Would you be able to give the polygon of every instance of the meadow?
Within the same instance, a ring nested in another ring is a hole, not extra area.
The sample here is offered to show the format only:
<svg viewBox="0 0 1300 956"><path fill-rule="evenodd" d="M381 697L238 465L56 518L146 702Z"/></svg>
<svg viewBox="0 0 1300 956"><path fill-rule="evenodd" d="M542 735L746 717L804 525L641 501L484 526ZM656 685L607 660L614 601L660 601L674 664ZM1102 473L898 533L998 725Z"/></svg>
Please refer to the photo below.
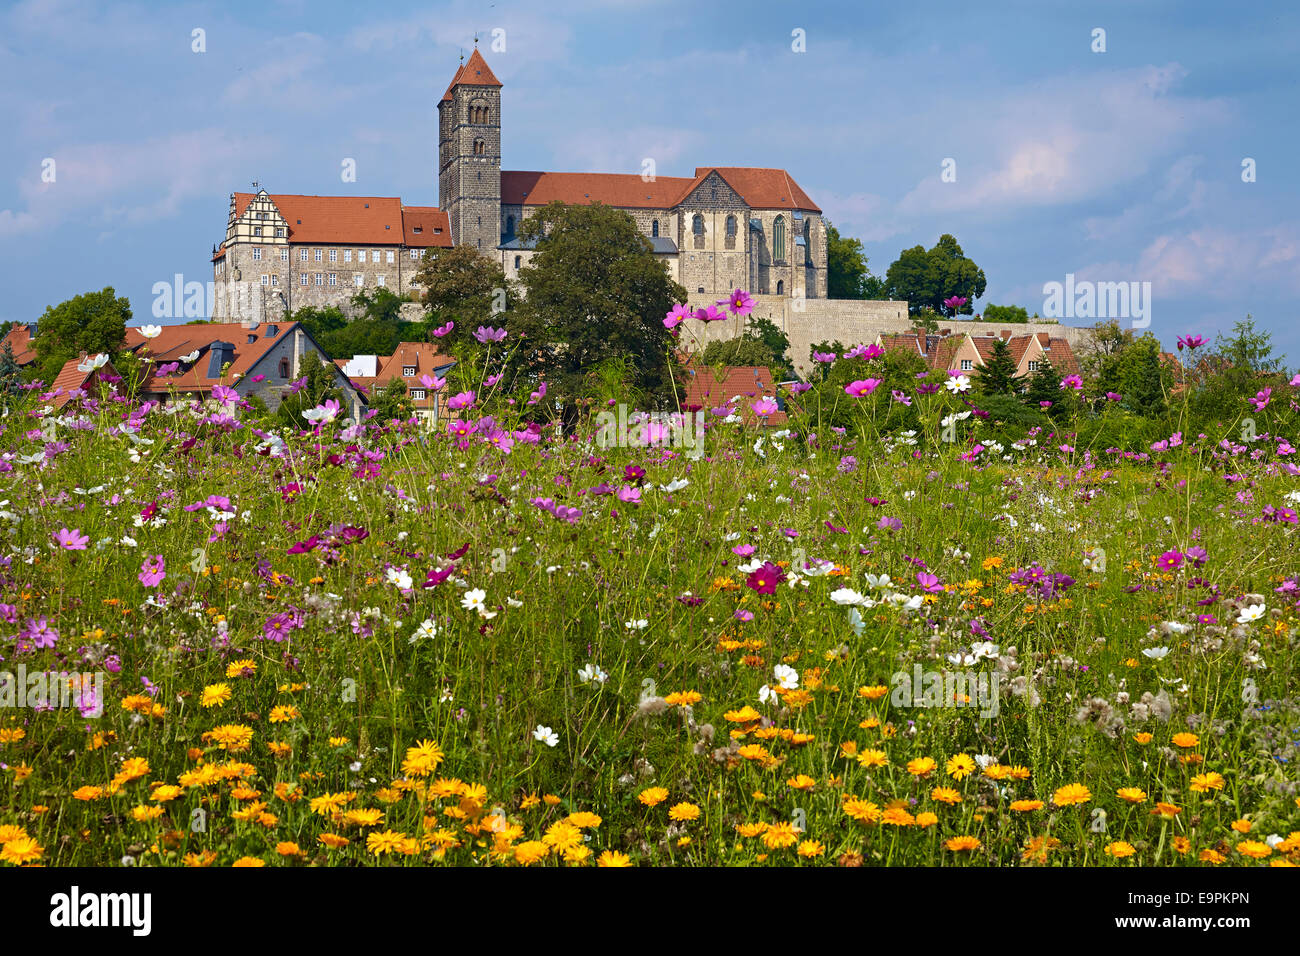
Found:
<svg viewBox="0 0 1300 956"><path fill-rule="evenodd" d="M274 428L245 414L233 392L201 402L137 405L106 389L54 412L34 391L4 419L0 479L0 670L10 674L0 704L0 866L607 865L1267 866L1300 863L1297 480L1285 440L1190 434L1143 453L1074 445L1070 434L1036 426L1013 439L972 417L957 442L937 441L940 416L960 407L955 389L919 395L931 434L822 426L808 417L774 429L710 419L700 457L678 446L602 447L588 418L567 436L470 394L451 428L345 420L325 402L302 429ZM58 679L19 701L18 668L27 674L99 674L103 681Z"/></svg>

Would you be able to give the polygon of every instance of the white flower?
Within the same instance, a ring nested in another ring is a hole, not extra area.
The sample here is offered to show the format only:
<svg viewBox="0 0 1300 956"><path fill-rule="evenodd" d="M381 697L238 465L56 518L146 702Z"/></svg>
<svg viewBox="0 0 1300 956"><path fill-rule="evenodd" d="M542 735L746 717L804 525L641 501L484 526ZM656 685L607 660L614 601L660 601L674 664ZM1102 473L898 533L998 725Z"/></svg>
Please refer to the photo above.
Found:
<svg viewBox="0 0 1300 956"><path fill-rule="evenodd" d="M155 325L144 325L139 328L139 333L147 339L153 339L160 335L163 331L161 326Z"/></svg>
<svg viewBox="0 0 1300 956"><path fill-rule="evenodd" d="M599 666L589 663L578 671L578 676L583 683L593 683L602 684L608 679L608 675Z"/></svg>
<svg viewBox="0 0 1300 956"><path fill-rule="evenodd" d="M478 610L484 607L484 603L486 596L486 592L481 589L473 589L466 592L463 596L461 602L461 606L467 610Z"/></svg>
<svg viewBox="0 0 1300 956"><path fill-rule="evenodd" d="M77 366L78 370L84 373L89 373L98 369L107 364L109 357L105 354L101 353L91 357L87 357Z"/></svg>
<svg viewBox="0 0 1300 956"><path fill-rule="evenodd" d="M124 536L120 539L120 543L125 546L133 548L136 547L138 542L133 538L129 536Z"/></svg>
<svg viewBox="0 0 1300 956"><path fill-rule="evenodd" d="M506 601L508 606L515 608L522 607L524 603L511 597L507 597Z"/></svg>
<svg viewBox="0 0 1300 956"><path fill-rule="evenodd" d="M632 630L644 630L648 625L648 620L644 619L633 619L625 622L625 628Z"/></svg>
<svg viewBox="0 0 1300 956"><path fill-rule="evenodd" d="M791 666L784 664L777 664L773 670L773 674L783 689L793 689L798 687L799 676L796 670Z"/></svg>
<svg viewBox="0 0 1300 956"><path fill-rule="evenodd" d="M386 572L387 581L403 591L410 590L414 584L411 576L405 569L395 568L389 568Z"/></svg>
<svg viewBox="0 0 1300 956"><path fill-rule="evenodd" d="M970 387L970 380L968 376L961 375L954 378L950 378L945 383L945 387L955 394L967 391Z"/></svg>
<svg viewBox="0 0 1300 956"><path fill-rule="evenodd" d="M995 756L987 754L976 754L973 759L982 770L998 762Z"/></svg>
<svg viewBox="0 0 1300 956"><path fill-rule="evenodd" d="M1160 647L1144 648L1141 653L1151 659L1156 660L1163 659L1170 651L1169 647L1164 646Z"/></svg>
<svg viewBox="0 0 1300 956"><path fill-rule="evenodd" d="M999 653L999 646L990 641L985 641L972 645L971 652L977 661L982 658L995 659Z"/></svg>
<svg viewBox="0 0 1300 956"><path fill-rule="evenodd" d="M852 606L861 605L865 600L865 596L855 590L848 588L841 588L834 591L830 594L830 598L834 603L844 606Z"/></svg>
<svg viewBox="0 0 1300 956"><path fill-rule="evenodd" d="M666 485L659 486L661 490L671 493L680 490L688 485L689 481L684 478L680 478L674 480Z"/></svg>
<svg viewBox="0 0 1300 956"><path fill-rule="evenodd" d="M1248 606L1242 609L1236 621L1240 625L1258 620L1263 617L1266 610L1266 605L1262 604Z"/></svg>
<svg viewBox="0 0 1300 956"><path fill-rule="evenodd" d="M778 697L774 690L769 685L765 684L760 688L758 695L760 703L765 704L775 701Z"/></svg>
<svg viewBox="0 0 1300 956"><path fill-rule="evenodd" d="M955 666L972 666L977 662L977 658L972 654L959 651L954 653L947 655L947 661Z"/></svg>
<svg viewBox="0 0 1300 956"><path fill-rule="evenodd" d="M878 576L868 573L865 576L867 582L872 588L880 590L887 590L891 588L893 583L889 575L882 575Z"/></svg>
<svg viewBox="0 0 1300 956"><path fill-rule="evenodd" d="M198 360L200 354L199 350L195 350L179 358L179 361L187 364L195 362Z"/></svg>
<svg viewBox="0 0 1300 956"><path fill-rule="evenodd" d="M417 628L408 641L413 644L422 639L432 639L436 637L437 633L437 625L431 620L426 618Z"/></svg>
<svg viewBox="0 0 1300 956"><path fill-rule="evenodd" d="M552 728L539 724L533 732L534 739L545 743L550 747L555 747L558 743L558 735L553 732Z"/></svg>

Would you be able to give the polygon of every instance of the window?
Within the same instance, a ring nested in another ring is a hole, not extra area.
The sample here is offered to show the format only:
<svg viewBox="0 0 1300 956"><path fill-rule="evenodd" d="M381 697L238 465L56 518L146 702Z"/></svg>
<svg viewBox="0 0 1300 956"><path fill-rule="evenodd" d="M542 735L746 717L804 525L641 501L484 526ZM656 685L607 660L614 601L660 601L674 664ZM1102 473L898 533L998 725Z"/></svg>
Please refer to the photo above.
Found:
<svg viewBox="0 0 1300 956"><path fill-rule="evenodd" d="M364 279L363 275L358 273L359 274L354 274L354 287L363 287Z"/></svg>
<svg viewBox="0 0 1300 956"><path fill-rule="evenodd" d="M281 249L279 254L279 258L281 262L288 262L289 258L289 249Z"/></svg>
<svg viewBox="0 0 1300 956"><path fill-rule="evenodd" d="M386 252L386 260L387 264L394 264L394 251L390 250Z"/></svg>
<svg viewBox="0 0 1300 956"><path fill-rule="evenodd" d="M262 230L260 226L254 227L253 232L254 236L262 236Z"/></svg>
<svg viewBox="0 0 1300 956"><path fill-rule="evenodd" d="M416 249L410 249L410 260L417 260L420 255L420 251Z"/></svg>
<svg viewBox="0 0 1300 956"><path fill-rule="evenodd" d="M337 262L337 250L331 249L329 252L329 262Z"/></svg>
<svg viewBox="0 0 1300 956"><path fill-rule="evenodd" d="M363 263L366 261L366 254L365 250L357 250L357 261Z"/></svg>
<svg viewBox="0 0 1300 956"><path fill-rule="evenodd" d="M315 286L323 286L324 282L324 275L321 273L315 273Z"/></svg>
<svg viewBox="0 0 1300 956"><path fill-rule="evenodd" d="M1028 364L1028 371L1034 372L1038 370L1039 362L1035 360L1031 360Z"/></svg>
<svg viewBox="0 0 1300 956"><path fill-rule="evenodd" d="M481 139L476 139L473 144L473 151L475 155L485 155L485 142Z"/></svg>
<svg viewBox="0 0 1300 956"><path fill-rule="evenodd" d="M386 286L386 278L383 274L376 276L377 286L382 287Z"/></svg>
<svg viewBox="0 0 1300 956"><path fill-rule="evenodd" d="M773 226L773 259L776 261L784 261L786 257L786 227L784 218L781 216L777 216Z"/></svg>
<svg viewBox="0 0 1300 956"><path fill-rule="evenodd" d="M314 249L314 262L322 262L323 256L323 250L319 249Z"/></svg>
<svg viewBox="0 0 1300 956"><path fill-rule="evenodd" d="M702 286L697 288L699 293L704 293L705 289Z"/></svg>
<svg viewBox="0 0 1300 956"><path fill-rule="evenodd" d="M344 250L344 262L349 264L352 260L352 250Z"/></svg>
<svg viewBox="0 0 1300 956"><path fill-rule="evenodd" d="M481 250L482 248L482 240L481 238L477 240L477 248Z"/></svg>
<svg viewBox="0 0 1300 956"><path fill-rule="evenodd" d="M260 276L261 280L261 284L264 286L269 286L269 275L265 274Z"/></svg>
<svg viewBox="0 0 1300 956"><path fill-rule="evenodd" d="M694 235L701 236L704 234L704 220L702 215L698 213L694 215L692 222L692 231Z"/></svg>
<svg viewBox="0 0 1300 956"><path fill-rule="evenodd" d="M272 286L278 286L278 275L273 274L270 278Z"/></svg>
<svg viewBox="0 0 1300 956"><path fill-rule="evenodd" d="M282 227L277 227L275 230L275 236L278 238L283 238L285 235L285 229Z"/></svg>
<svg viewBox="0 0 1300 956"><path fill-rule="evenodd" d="M337 273L329 273L328 280L329 286L337 286Z"/></svg>
<svg viewBox="0 0 1300 956"><path fill-rule="evenodd" d="M522 260L522 256L516 255L514 259L514 267L516 271L520 269Z"/></svg>
<svg viewBox="0 0 1300 956"><path fill-rule="evenodd" d="M776 294L781 295L784 291L784 285L783 280L778 280L776 288Z"/></svg>
<svg viewBox="0 0 1300 956"><path fill-rule="evenodd" d="M515 234L515 220L514 216L507 216L506 225L506 236L512 236Z"/></svg>
<svg viewBox="0 0 1300 956"><path fill-rule="evenodd" d="M403 366L402 375L405 377L413 377L416 373L416 366Z"/></svg>
<svg viewBox="0 0 1300 956"><path fill-rule="evenodd" d="M309 281L309 275L303 272L300 276L300 285L304 287L308 285Z"/></svg>
<svg viewBox="0 0 1300 956"><path fill-rule="evenodd" d="M415 389L411 392L413 400L424 400L426 397L426 390L422 389Z"/></svg>
<svg viewBox="0 0 1300 956"><path fill-rule="evenodd" d="M377 264L380 262L380 250L372 250L371 257L372 263Z"/></svg>
<svg viewBox="0 0 1300 956"><path fill-rule="evenodd" d="M973 368L973 360L967 359L963 359L961 362L961 371L971 371Z"/></svg>
<svg viewBox="0 0 1300 956"><path fill-rule="evenodd" d="M253 261L260 261L262 257L262 250L259 248L253 248L252 255Z"/></svg>
<svg viewBox="0 0 1300 956"><path fill-rule="evenodd" d="M300 249L300 262L307 262L308 260L309 254L307 249Z"/></svg>
<svg viewBox="0 0 1300 956"><path fill-rule="evenodd" d="M659 237L660 233L660 227L659 220L655 219L652 223L652 237Z"/></svg>
<svg viewBox="0 0 1300 956"><path fill-rule="evenodd" d="M737 228L737 221L735 215L728 215L726 222L726 235L733 238L736 234Z"/></svg>
<svg viewBox="0 0 1300 956"><path fill-rule="evenodd" d="M279 362L279 377L283 379L288 379L290 376L290 363L288 357L282 357Z"/></svg>

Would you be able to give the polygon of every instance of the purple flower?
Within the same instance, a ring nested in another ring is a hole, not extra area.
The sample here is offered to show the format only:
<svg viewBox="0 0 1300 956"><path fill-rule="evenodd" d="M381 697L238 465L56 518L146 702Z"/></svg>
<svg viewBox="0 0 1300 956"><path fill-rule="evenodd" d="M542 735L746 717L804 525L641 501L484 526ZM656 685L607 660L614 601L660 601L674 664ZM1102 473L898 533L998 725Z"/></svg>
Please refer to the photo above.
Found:
<svg viewBox="0 0 1300 956"><path fill-rule="evenodd" d="M36 649L53 648L59 638L59 634L57 630L48 626L48 621L45 616L38 619L29 619L22 636L25 644L29 644Z"/></svg>
<svg viewBox="0 0 1300 956"><path fill-rule="evenodd" d="M163 556L159 554L145 559L142 565L138 578L142 585L148 588L157 587L166 576L165 569L165 562Z"/></svg>
<svg viewBox="0 0 1300 956"><path fill-rule="evenodd" d="M499 342L504 340L507 336L507 332L504 328L500 329L481 326L473 333L474 338L482 344L490 342Z"/></svg>
<svg viewBox="0 0 1300 956"><path fill-rule="evenodd" d="M55 543L67 550L85 550L89 540L89 536L81 534L80 529L71 529L64 528L54 534Z"/></svg>

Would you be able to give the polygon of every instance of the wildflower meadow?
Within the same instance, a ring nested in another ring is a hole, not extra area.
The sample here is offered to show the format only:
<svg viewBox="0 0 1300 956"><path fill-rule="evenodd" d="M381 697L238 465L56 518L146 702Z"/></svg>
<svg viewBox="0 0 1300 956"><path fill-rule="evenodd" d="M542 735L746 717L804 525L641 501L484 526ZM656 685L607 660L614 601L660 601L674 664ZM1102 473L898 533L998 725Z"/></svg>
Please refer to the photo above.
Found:
<svg viewBox="0 0 1300 956"><path fill-rule="evenodd" d="M1214 430L1178 421L1156 440L1123 447L1083 435L1074 418L1015 428L985 413L967 378L935 371L895 381L879 348L857 347L833 358L836 373L785 400L788 423L764 426L777 403L754 401L751 420L687 408L657 420L623 409L638 428L598 441L598 417L635 400L612 386L563 423L535 382L503 380L496 356L513 345L503 330L483 330L444 384L453 418L431 430L412 419L351 418L327 399L289 426L260 414L232 390L141 403L122 379L107 374L58 411L36 386L7 406L0 463L0 862L5 866L627 866L631 865L1252 867L1300 863L1300 700L1295 696L1300 592L1294 421L1298 379L1249 405Z"/></svg>

